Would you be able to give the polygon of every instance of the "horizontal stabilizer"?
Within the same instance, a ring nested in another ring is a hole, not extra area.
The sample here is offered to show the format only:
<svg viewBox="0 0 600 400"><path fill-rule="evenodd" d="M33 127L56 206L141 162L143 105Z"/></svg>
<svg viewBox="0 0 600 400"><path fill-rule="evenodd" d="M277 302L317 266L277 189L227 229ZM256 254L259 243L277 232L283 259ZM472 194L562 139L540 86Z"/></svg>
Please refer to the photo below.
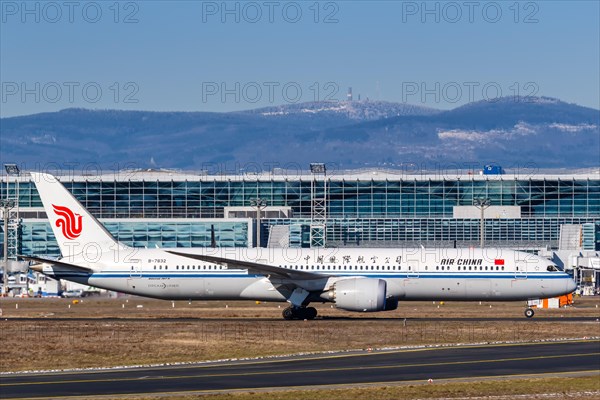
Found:
<svg viewBox="0 0 600 400"><path fill-rule="evenodd" d="M25 260L31 261L42 264L50 264L59 266L64 268L70 270L78 272L91 273L96 272L91 268L85 267L73 264L62 262L60 260L48 259L39 257L31 256L19 255L19 257ZM31 268L38 272L44 272L40 269Z"/></svg>

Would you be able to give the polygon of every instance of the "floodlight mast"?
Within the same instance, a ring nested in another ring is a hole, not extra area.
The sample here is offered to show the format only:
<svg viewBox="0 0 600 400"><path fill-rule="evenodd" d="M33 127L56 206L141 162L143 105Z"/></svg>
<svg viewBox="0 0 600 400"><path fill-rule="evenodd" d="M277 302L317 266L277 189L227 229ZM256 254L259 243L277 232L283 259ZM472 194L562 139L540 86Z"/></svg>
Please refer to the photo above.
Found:
<svg viewBox="0 0 600 400"><path fill-rule="evenodd" d="M267 203L265 199L261 198L250 199L251 206L257 208L257 218L256 241L256 247L261 247L261 214L262 210L267 207Z"/></svg>
<svg viewBox="0 0 600 400"><path fill-rule="evenodd" d="M15 200L8 198L9 190L9 176L17 176L20 174L20 170L17 164L4 164L4 166L7 176L5 198L0 200L0 208L2 209L3 217L3 288L2 295L8 295L8 255L9 235L8 233L9 217L10 210L15 207L16 203Z"/></svg>
<svg viewBox="0 0 600 400"><path fill-rule="evenodd" d="M474 206L480 209L481 212L480 217L480 248L484 249L485 230L485 226L484 221L485 217L484 215L485 209L491 205L491 200L488 198L476 198L473 202Z"/></svg>
<svg viewBox="0 0 600 400"><path fill-rule="evenodd" d="M311 184L311 210L310 241L310 247L325 247L326 243L327 204L327 184L326 167L325 163L310 163L310 170L312 175ZM320 188L318 176L322 176L322 189Z"/></svg>

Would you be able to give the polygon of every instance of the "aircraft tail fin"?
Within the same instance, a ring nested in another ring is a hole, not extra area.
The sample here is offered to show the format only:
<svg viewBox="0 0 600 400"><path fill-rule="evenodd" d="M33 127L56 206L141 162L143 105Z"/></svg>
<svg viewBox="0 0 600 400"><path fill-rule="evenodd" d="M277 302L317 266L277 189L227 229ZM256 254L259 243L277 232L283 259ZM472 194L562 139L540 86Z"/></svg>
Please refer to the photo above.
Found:
<svg viewBox="0 0 600 400"><path fill-rule="evenodd" d="M100 222L86 210L80 202L52 175L44 173L30 173L36 186L60 249L62 256L66 258L96 254L118 250L119 244Z"/></svg>

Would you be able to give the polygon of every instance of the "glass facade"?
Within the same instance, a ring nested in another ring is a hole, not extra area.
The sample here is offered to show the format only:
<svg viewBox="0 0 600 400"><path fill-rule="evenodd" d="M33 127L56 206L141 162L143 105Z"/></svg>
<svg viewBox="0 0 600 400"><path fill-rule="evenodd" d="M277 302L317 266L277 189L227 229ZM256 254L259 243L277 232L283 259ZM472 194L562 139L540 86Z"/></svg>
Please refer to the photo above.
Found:
<svg viewBox="0 0 600 400"><path fill-rule="evenodd" d="M210 225L214 224L219 246L248 246L251 241L253 227L246 222L232 222L224 217L226 207L250 206L252 199L263 198L268 206L292 207L292 217L283 219L263 219L261 225L262 246L267 245L269 225L290 225L290 242L295 246L307 246L312 206L315 196L325 192L327 219L326 239L329 245L376 245L381 246L450 245L477 245L479 238L479 219L453 219L454 206L471 206L476 198L488 198L494 206L519 206L521 218L488 219L484 222L486 243L521 248L528 246L557 246L561 224L586 224L586 246L600 248L600 175L596 172L584 174L533 176L522 177L517 175L481 176L463 175L452 178L373 172L328 176L325 182L321 174L315 186L311 175L290 177L268 174L253 176L214 176L155 172L137 172L134 179L126 175L94 177L72 177L60 180L93 215L106 221L107 228L120 240L132 246L198 247L210 245ZM23 176L18 185L20 211L23 221L20 234L22 253L57 254L58 250L42 209L42 204L34 184ZM5 176L0 185L2 198L7 192ZM211 223L200 218L217 219ZM317 187L318 194L313 193L311 187Z"/></svg>
<svg viewBox="0 0 600 400"><path fill-rule="evenodd" d="M353 246L357 245L375 247L416 247L422 245L441 247L458 247L479 246L480 219L424 218L401 218L387 219L371 218L369 219L329 219L326 226L326 237L328 246ZM586 245L592 250L600 244L600 218L527 218L523 219L485 219L485 239L488 246L508 247L525 249L550 247L555 249L559 243L560 225L567 224L584 224L591 233L587 236L596 242ZM260 234L267 235L269 225L290 225L290 242L298 247L309 247L308 229L311 220L268 219L262 221L263 228Z"/></svg>
<svg viewBox="0 0 600 400"><path fill-rule="evenodd" d="M490 198L491 205L506 206L520 206L522 217L600 217L600 179L578 179L565 177L549 179L520 179L516 178L435 180L429 179L364 179L327 178L327 211L329 216L335 218L368 218L453 217L453 206L472 205L475 198ZM311 217L311 178L290 180L272 178L268 181L213 179L209 176L197 181L184 180L102 181L66 181L62 183L98 218L222 218L226 206L248 206L253 198L264 198L269 206L288 206L292 208L295 217ZM22 181L19 186L19 203L21 208L42 207L41 201L33 183L28 181ZM3 198L7 188L4 182L0 187L0 192Z"/></svg>
<svg viewBox="0 0 600 400"><path fill-rule="evenodd" d="M214 226L215 240L218 247L248 247L248 231L252 229L252 221L172 221L158 220L130 222L110 220L100 220L111 234L121 242L132 247L163 247L167 248L182 247L211 247L211 232ZM60 252L50 225L46 220L30 220L23 223L21 229L21 254L59 256Z"/></svg>

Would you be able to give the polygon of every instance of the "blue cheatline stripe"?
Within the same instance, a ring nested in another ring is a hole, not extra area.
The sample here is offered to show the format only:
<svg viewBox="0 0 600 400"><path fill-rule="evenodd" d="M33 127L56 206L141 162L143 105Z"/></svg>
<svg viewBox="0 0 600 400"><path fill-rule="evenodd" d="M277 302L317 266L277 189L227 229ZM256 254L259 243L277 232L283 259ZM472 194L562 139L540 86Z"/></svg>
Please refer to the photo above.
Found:
<svg viewBox="0 0 600 400"><path fill-rule="evenodd" d="M152 275L144 274L138 275L122 274L118 274L99 273L91 275L90 274L90 278L134 278L138 279L143 278L206 278L258 278L265 277L262 275L236 274L192 274L186 275L182 274L162 275Z"/></svg>
<svg viewBox="0 0 600 400"><path fill-rule="evenodd" d="M417 274L399 274L395 273L385 274L358 273L334 274L334 276L339 277L365 276L372 278L409 278L430 279L516 279L515 273L495 274L456 274L458 273L446 274L423 273ZM211 273L194 273L184 274L180 273L166 274L138 274L131 275L130 272L113 272L111 273L94 273L90 278L183 278L261 278L265 275L255 274ZM568 276L563 274L541 274L527 274L519 275L518 278L539 279L572 279ZM75 275L80 277L83 275Z"/></svg>

